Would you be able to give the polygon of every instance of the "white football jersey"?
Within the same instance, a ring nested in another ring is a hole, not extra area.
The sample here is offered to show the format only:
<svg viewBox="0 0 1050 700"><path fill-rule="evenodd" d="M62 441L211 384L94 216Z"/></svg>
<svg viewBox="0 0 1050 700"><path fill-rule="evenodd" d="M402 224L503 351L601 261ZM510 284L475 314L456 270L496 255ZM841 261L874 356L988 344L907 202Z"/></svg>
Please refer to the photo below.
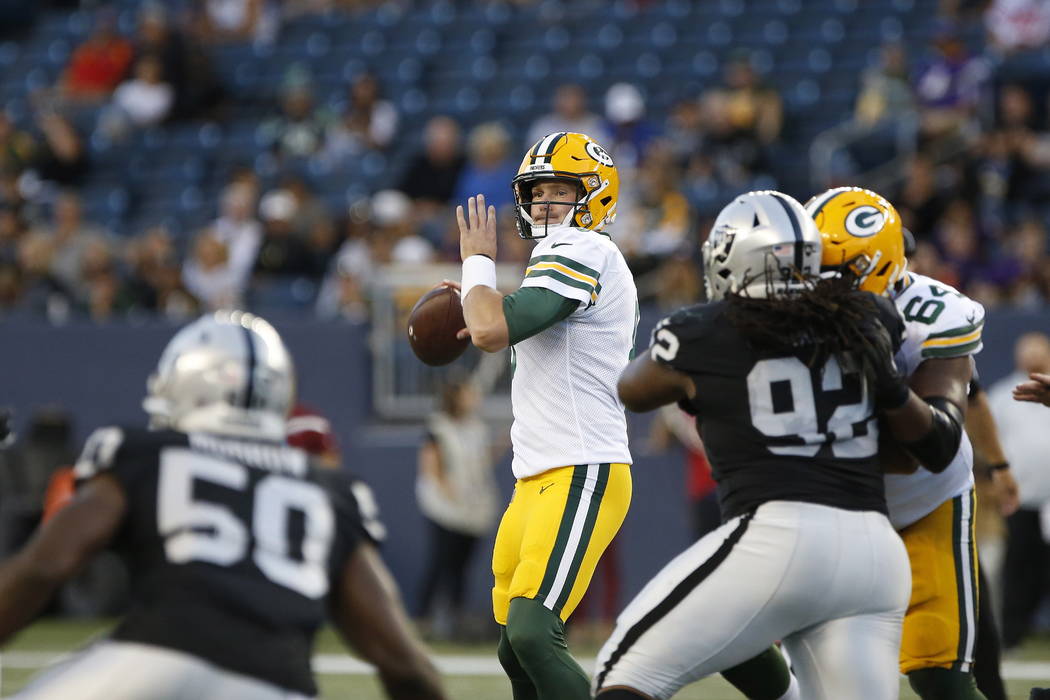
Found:
<svg viewBox="0 0 1050 700"><path fill-rule="evenodd" d="M580 304L568 317L545 330L516 344L512 347L513 471L516 478L528 477L558 467L581 464L631 463L624 406L618 397L616 385L633 352L638 321L638 300L633 277L620 251L607 234L569 227L553 228L535 247L521 287L543 287Z"/></svg>
<svg viewBox="0 0 1050 700"><path fill-rule="evenodd" d="M983 307L948 285L926 276L908 272L902 289L892 297L905 322L906 337L895 358L899 368L910 377L926 359L972 356L982 350ZM965 431L957 453L947 469L937 475L922 468L911 474L890 474L885 477L887 503L894 528L901 529L917 521L946 501L965 492L973 486L973 448Z"/></svg>

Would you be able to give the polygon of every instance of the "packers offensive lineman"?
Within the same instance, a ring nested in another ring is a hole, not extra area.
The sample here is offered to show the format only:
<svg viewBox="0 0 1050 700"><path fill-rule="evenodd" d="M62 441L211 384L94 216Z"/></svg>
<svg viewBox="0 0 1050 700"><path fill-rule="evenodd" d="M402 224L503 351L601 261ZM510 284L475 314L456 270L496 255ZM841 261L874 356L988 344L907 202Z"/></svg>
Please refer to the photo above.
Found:
<svg viewBox="0 0 1050 700"><path fill-rule="evenodd" d="M742 194L721 211L701 251L708 302L681 309L656 325L650 350L631 363L619 381L619 394L629 409L643 412L674 401L696 416L717 483L724 524L680 554L652 579L617 619L616 629L598 655L594 688L600 700L670 699L685 684L745 662L779 639L791 653L799 687L782 695L810 700L889 700L899 695L898 658L902 620L911 586L905 549L888 519L878 450L878 417L911 449L935 428L934 414L909 388L892 361L904 327L890 301L854 289L846 279L820 277L821 235L798 201L775 191ZM948 466L930 460L931 469Z"/></svg>
<svg viewBox="0 0 1050 700"><path fill-rule="evenodd" d="M596 141L580 133L557 132L547 135L530 148L512 182L518 234L537 241L520 288L506 297L496 290L496 213L479 194L457 209L463 263L462 288L466 330L476 346L491 353L512 346L513 470L516 480L514 495L500 523L493 554L493 612L502 629L497 655L511 681L514 700L551 700L589 698L589 679L567 651L563 625L586 591L599 558L622 524L631 498L630 456L624 408L616 393L616 381L633 353L639 306L633 277L621 253L604 229L616 216L619 181L613 159Z"/></svg>
<svg viewBox="0 0 1050 700"><path fill-rule="evenodd" d="M265 320L242 312L218 312L187 325L170 340L150 381L144 407L151 417L151 429L103 427L92 433L75 467L77 494L45 523L21 551L0 565L0 645L33 620L57 589L100 549L113 544L126 560L133 579L129 610L110 636L41 675L17 696L28 700L172 700L304 700L317 694L310 664L314 635L328 613L346 640L375 666L390 698L439 700L444 697L436 672L410 628L391 577L376 552L350 489L331 472L324 475L303 450L285 445L286 417L294 399L294 370L290 356L277 332Z"/></svg>
<svg viewBox="0 0 1050 700"><path fill-rule="evenodd" d="M972 672L978 613L977 558L973 532L975 507L972 446L962 427L973 366L972 356L981 351L984 308L947 284L907 271L902 224L894 206L878 194L861 188L845 187L828 190L806 203L824 238L823 265L827 268L843 268L856 279L860 289L891 297L906 324L906 340L895 358L914 392L952 419L937 450L953 456L947 469L936 475L922 468L910 474L886 474L886 496L892 522L905 542L911 566L913 585L902 637L900 669L920 698L959 700L984 697L975 686Z"/></svg>

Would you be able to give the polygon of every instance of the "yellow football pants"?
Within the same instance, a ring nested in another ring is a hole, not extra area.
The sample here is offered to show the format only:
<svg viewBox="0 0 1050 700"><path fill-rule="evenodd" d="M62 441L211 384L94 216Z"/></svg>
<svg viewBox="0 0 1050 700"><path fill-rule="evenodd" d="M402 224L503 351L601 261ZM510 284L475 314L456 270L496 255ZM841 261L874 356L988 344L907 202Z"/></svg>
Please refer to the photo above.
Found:
<svg viewBox="0 0 1050 700"><path fill-rule="evenodd" d="M966 672L971 672L976 635L978 607L977 560L974 530L975 495L972 489L946 502L923 518L900 531L908 553L912 572L912 594L904 622L901 648L900 669L902 673L934 667Z"/></svg>
<svg viewBox="0 0 1050 700"><path fill-rule="evenodd" d="M510 601L515 597L536 598L566 621L588 588L599 558L620 528L629 506L632 486L629 465L615 463L569 466L557 468L516 481L513 497L501 520L494 547L492 565L494 584L492 593L494 617L499 624L506 624Z"/></svg>

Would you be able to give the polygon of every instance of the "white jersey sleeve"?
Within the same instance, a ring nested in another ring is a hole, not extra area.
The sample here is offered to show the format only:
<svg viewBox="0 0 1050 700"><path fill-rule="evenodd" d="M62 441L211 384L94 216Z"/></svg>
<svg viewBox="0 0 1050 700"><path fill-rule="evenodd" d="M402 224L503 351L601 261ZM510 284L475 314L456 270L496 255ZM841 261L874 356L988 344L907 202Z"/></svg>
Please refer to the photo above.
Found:
<svg viewBox="0 0 1050 700"><path fill-rule="evenodd" d="M904 320L906 329L904 342L895 358L899 367L910 377L926 360L972 356L982 349L981 337L985 314L982 306L945 283L925 276L909 273L905 280L905 287L894 296L894 301ZM914 523L946 501L972 488L973 448L964 431L957 454L947 468L938 475L921 468L911 475L890 474L885 477L887 502L893 525L899 529Z"/></svg>
<svg viewBox="0 0 1050 700"><path fill-rule="evenodd" d="M601 234L573 228L564 228L542 240L536 247L529 262L521 287L538 287L548 289L566 298L578 301L580 310L586 309L598 303L602 288L601 277L603 268L607 265L608 251L601 243Z"/></svg>
<svg viewBox="0 0 1050 700"><path fill-rule="evenodd" d="M937 280L922 275L910 274L906 277L907 286L893 299L906 324L906 339L897 357L909 375L926 359L958 357L977 354L982 348L982 332L985 314L982 305L963 295L952 287Z"/></svg>

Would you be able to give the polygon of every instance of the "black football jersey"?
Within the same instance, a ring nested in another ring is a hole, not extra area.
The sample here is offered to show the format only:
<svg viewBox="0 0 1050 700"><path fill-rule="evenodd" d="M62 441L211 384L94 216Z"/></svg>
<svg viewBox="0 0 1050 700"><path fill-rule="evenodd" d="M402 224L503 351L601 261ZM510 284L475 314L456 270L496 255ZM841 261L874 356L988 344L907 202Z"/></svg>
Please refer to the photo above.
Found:
<svg viewBox="0 0 1050 700"><path fill-rule="evenodd" d="M657 362L689 376L696 386L695 400L683 402L682 407L694 415L717 483L723 518L735 517L771 500L804 501L848 509L887 512L878 454L877 419L872 398L861 373L844 368L834 356L821 367L809 367L806 362L811 350L800 346L796 354L760 353L751 347L726 317L727 301L685 307L663 320L654 328L651 356ZM904 327L891 303L880 297L876 302L897 347Z"/></svg>
<svg viewBox="0 0 1050 700"><path fill-rule="evenodd" d="M129 612L112 634L115 639L161 646L192 654L220 667L308 695L316 693L310 665L314 635L326 617L327 597L345 562L359 542L369 539L349 485L311 465L305 452L279 443L203 434L108 427L91 435L75 468L78 485L104 472L116 478L126 493L127 510L114 545L125 559L133 581Z"/></svg>

